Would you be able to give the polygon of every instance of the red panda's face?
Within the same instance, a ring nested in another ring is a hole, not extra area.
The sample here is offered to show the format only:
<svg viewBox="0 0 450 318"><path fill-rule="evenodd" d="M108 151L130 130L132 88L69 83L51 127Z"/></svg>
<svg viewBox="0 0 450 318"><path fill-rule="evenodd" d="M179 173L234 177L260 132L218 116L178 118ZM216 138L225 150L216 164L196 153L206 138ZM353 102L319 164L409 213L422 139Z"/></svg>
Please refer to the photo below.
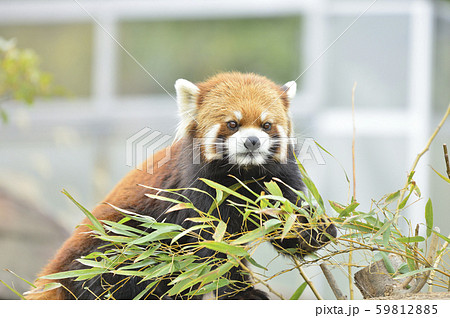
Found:
<svg viewBox="0 0 450 318"><path fill-rule="evenodd" d="M184 80L178 80L176 86L182 118L181 125L181 134L191 136L199 146L201 159L207 162L215 160L226 160L231 164L241 166L252 166L265 164L270 161L285 162L287 158L288 145L289 139L292 135L292 125L288 114L289 100L295 93L295 82L289 82L282 88L265 78L253 74L225 73L217 76L197 86Z"/></svg>

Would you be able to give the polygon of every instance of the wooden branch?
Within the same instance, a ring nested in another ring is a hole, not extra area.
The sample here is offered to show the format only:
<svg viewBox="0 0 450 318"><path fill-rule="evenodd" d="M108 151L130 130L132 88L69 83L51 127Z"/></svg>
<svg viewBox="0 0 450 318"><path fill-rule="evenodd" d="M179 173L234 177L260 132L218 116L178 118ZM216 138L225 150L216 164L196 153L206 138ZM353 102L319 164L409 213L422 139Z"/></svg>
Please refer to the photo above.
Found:
<svg viewBox="0 0 450 318"><path fill-rule="evenodd" d="M323 300L323 299L316 288L312 281L308 278L306 274L301 267L301 265L295 257L296 256L291 256L292 259L296 265L297 268L300 274L304 280L308 285L311 289L314 294L318 300Z"/></svg>
<svg viewBox="0 0 450 318"><path fill-rule="evenodd" d="M339 288L335 279L331 272L325 263L321 263L323 264L320 264L320 268L321 268L324 274L326 279L332 290L337 300L346 300L347 298L341 291Z"/></svg>
<svg viewBox="0 0 450 318"><path fill-rule="evenodd" d="M446 162L446 170L448 178L450 178L450 168L449 157L448 153L447 144L444 143L443 146L445 162Z"/></svg>

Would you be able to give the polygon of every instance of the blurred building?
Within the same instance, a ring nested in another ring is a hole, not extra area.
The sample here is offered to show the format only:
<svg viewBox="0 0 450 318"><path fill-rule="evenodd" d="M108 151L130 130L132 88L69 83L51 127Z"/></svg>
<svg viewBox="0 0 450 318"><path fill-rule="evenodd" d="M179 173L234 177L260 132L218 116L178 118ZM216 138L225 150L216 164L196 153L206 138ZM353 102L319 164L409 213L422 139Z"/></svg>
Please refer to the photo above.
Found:
<svg viewBox="0 0 450 318"><path fill-rule="evenodd" d="M352 89L356 81L356 156L357 198L363 208L368 209L372 200L401 188L414 158L423 148L450 101L450 4L446 1L408 0L369 0L195 1L126 1L0 0L0 37L16 38L19 47L33 48L42 58L42 68L54 74L55 82L71 92L70 96L38 101L31 110L13 103L1 104L11 116L11 124L0 124L0 185L28 204L36 206L55 222L69 231L82 219L82 213L59 192L64 188L88 208L93 208L122 176L131 169L126 160L126 140L146 127L172 137L177 123L173 84L177 78L200 81L218 72L232 70L261 73L281 84L295 79L299 87L292 109L297 134L302 137L312 137L340 162L323 153L325 164L313 156L304 163L325 198L340 202L349 201L349 187L340 164L351 174L352 113L351 109ZM450 226L445 220L450 204L449 187L428 166L444 173L442 143L450 141L450 125L446 124L426 156L421 160L415 177L424 198L432 197L436 224L440 224L442 233L449 234ZM289 297L301 282L294 272L273 280L274 288ZM408 213L413 223L423 222L425 199L412 206ZM31 280L42 264L26 261L30 267L26 279ZM12 255L1 249L0 267L9 266ZM320 285L321 278L317 268L309 268L309 273ZM260 257L269 261L276 253L263 250ZM284 259L278 258L270 266L283 266ZM334 298L324 285L322 291L326 298ZM0 277L8 282L11 278L2 273ZM13 239L0 233L0 240ZM8 213L3 204L0 213Z"/></svg>

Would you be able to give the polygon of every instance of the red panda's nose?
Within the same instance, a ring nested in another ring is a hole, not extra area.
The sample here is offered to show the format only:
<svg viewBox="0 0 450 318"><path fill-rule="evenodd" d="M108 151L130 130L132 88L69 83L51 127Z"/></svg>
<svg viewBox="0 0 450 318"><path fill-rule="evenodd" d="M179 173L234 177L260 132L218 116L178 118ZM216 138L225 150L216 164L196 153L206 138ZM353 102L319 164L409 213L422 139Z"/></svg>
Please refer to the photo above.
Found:
<svg viewBox="0 0 450 318"><path fill-rule="evenodd" d="M259 148L261 143L259 138L255 136L248 136L244 143L245 148L246 148L251 151L255 150Z"/></svg>

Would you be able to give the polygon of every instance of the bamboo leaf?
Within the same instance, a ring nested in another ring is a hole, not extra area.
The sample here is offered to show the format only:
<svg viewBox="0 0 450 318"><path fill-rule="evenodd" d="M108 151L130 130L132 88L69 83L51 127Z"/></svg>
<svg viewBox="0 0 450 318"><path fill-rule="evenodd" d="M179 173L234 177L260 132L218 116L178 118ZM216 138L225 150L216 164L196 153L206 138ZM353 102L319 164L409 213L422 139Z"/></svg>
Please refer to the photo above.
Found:
<svg viewBox="0 0 450 318"><path fill-rule="evenodd" d="M10 286L5 282L2 280L0 280L0 284L1 283L7 287L10 291L17 295L20 299L25 300L25 297L16 290Z"/></svg>
<svg viewBox="0 0 450 318"><path fill-rule="evenodd" d="M439 175L442 179L448 183L450 183L450 179L447 177L443 175L436 170L432 167L431 167L434 172Z"/></svg>
<svg viewBox="0 0 450 318"><path fill-rule="evenodd" d="M284 225L283 231L281 236L281 240L283 240L288 233L290 231L296 220L296 216L293 214L289 214L287 219Z"/></svg>
<svg viewBox="0 0 450 318"><path fill-rule="evenodd" d="M243 248L239 246L230 245L226 243L222 242L208 241L204 241L206 242L200 242L198 243L199 245L215 251L236 256L243 256L245 257L249 255L247 251Z"/></svg>
<svg viewBox="0 0 450 318"><path fill-rule="evenodd" d="M390 244L389 239L390 241L391 230L389 226L383 233L383 245L387 248L388 248Z"/></svg>
<svg viewBox="0 0 450 318"><path fill-rule="evenodd" d="M390 194L390 196L389 194L385 200L385 204L387 205L391 203L396 200L397 200L397 199L400 195L400 190L399 190L395 192Z"/></svg>
<svg viewBox="0 0 450 318"><path fill-rule="evenodd" d="M450 239L447 237L438 232L433 229L432 228L432 232L445 241L449 243L450 243Z"/></svg>
<svg viewBox="0 0 450 318"><path fill-rule="evenodd" d="M389 258L388 254L384 252L380 252L380 254L382 257L384 265L386 269L389 274L394 274L395 272L394 266Z"/></svg>
<svg viewBox="0 0 450 318"><path fill-rule="evenodd" d="M148 258L153 255L155 251L159 249L161 245L162 244L158 243L157 244L140 254L134 261L136 263L144 259Z"/></svg>
<svg viewBox="0 0 450 318"><path fill-rule="evenodd" d="M65 195L82 211L92 224L96 230L104 234L105 234L105 231L102 225L98 219L90 212L86 209L79 203L64 189L63 188L62 193Z"/></svg>
<svg viewBox="0 0 450 318"><path fill-rule="evenodd" d="M140 292L140 293L133 298L133 300L140 300L154 285L160 281L154 281L150 283Z"/></svg>
<svg viewBox="0 0 450 318"><path fill-rule="evenodd" d="M185 230L178 234L172 239L171 244L175 243L177 241L182 237L186 235L191 232L199 229L210 228L211 226L207 224L200 224L191 227Z"/></svg>
<svg viewBox="0 0 450 318"><path fill-rule="evenodd" d="M353 202L342 210L339 214L339 217L346 217L353 213L355 209L359 206L359 203L355 201Z"/></svg>
<svg viewBox="0 0 450 318"><path fill-rule="evenodd" d="M433 227L433 209L431 199L429 199L426 204L425 209L425 217L427 229L426 232L427 237L429 237L431 234Z"/></svg>
<svg viewBox="0 0 450 318"><path fill-rule="evenodd" d="M21 277L12 271L8 269L6 269L4 270L11 274L20 279L29 285L34 288L36 288L36 286L34 284L27 280Z"/></svg>
<svg viewBox="0 0 450 318"><path fill-rule="evenodd" d="M48 279L61 279L78 277L84 275L97 275L105 273L106 271L105 269L97 268L93 268L89 269L76 270L60 272L57 273L46 275L39 278Z"/></svg>
<svg viewBox="0 0 450 318"><path fill-rule="evenodd" d="M397 241L403 243L410 243L421 242L425 241L425 238L421 236L415 236L411 237L402 237L396 238Z"/></svg>
<svg viewBox="0 0 450 318"><path fill-rule="evenodd" d="M227 187L213 181L207 179L201 178L199 179L202 180L202 181L212 188L221 190L222 191L228 194L236 197L241 199L246 202L253 204L251 205L256 205L254 201L239 193Z"/></svg>
<svg viewBox="0 0 450 318"><path fill-rule="evenodd" d="M154 231L147 235L134 240L129 244L131 245L135 245L142 244L159 240L176 237L175 236L179 233L173 231L178 231L182 229L182 227L176 224L163 224L167 226L165 226Z"/></svg>
<svg viewBox="0 0 450 318"><path fill-rule="evenodd" d="M217 242L223 241L222 240L223 238L227 228L227 224L225 222L221 221L220 221L217 226L215 231L213 235L213 239Z"/></svg>
<svg viewBox="0 0 450 318"><path fill-rule="evenodd" d="M190 291L192 292L187 293L188 296L193 295L199 295L206 294L215 290L217 290L222 287L226 286L230 284L230 282L228 279L224 278L219 278L218 280L210 283L196 290Z"/></svg>
<svg viewBox="0 0 450 318"><path fill-rule="evenodd" d="M298 300L301 296L307 286L307 283L305 282L301 284L290 298L290 300Z"/></svg>
<svg viewBox="0 0 450 318"><path fill-rule="evenodd" d="M432 267L427 267L429 268L424 268L416 270L403 274L399 275L393 278L397 280L407 278L407 277L432 270L436 269Z"/></svg>
<svg viewBox="0 0 450 318"><path fill-rule="evenodd" d="M268 182L264 182L264 183L270 194L276 196L283 197L283 194L280 188L276 182L275 181L272 181Z"/></svg>

